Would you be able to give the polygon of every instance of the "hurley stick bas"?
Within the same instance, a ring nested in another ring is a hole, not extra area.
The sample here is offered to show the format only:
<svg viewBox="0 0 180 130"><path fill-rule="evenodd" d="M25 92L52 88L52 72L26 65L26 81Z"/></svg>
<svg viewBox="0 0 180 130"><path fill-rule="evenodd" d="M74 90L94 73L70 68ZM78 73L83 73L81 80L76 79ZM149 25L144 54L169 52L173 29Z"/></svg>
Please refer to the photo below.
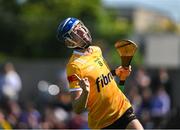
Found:
<svg viewBox="0 0 180 130"><path fill-rule="evenodd" d="M117 51L120 56L122 64L122 67L129 67L129 66L136 51L138 47L137 44L130 40L120 40L115 43L115 47ZM120 79L120 85L124 85L124 82L126 81L121 81Z"/></svg>

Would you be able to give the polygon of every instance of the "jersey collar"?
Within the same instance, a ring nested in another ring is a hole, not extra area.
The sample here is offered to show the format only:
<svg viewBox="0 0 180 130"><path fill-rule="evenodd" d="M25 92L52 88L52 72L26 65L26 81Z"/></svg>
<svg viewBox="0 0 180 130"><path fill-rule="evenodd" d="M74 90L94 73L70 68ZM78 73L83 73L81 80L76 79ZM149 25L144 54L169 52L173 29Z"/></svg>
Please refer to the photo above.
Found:
<svg viewBox="0 0 180 130"><path fill-rule="evenodd" d="M75 50L74 49L73 54L82 55L80 56L85 56L87 54L82 52ZM89 49L92 49L92 47L89 47ZM92 52L91 51L91 53L92 53Z"/></svg>
<svg viewBox="0 0 180 130"><path fill-rule="evenodd" d="M73 54L84 55L86 55L82 52L80 52L75 50L74 49Z"/></svg>

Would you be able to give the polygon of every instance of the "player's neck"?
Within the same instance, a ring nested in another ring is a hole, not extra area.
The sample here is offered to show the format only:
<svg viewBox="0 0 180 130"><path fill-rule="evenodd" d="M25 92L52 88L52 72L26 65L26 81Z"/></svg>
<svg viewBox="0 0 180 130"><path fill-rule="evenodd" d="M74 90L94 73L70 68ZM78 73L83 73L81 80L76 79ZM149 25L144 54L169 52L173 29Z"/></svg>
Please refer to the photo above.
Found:
<svg viewBox="0 0 180 130"><path fill-rule="evenodd" d="M81 49L76 49L75 51L82 53L85 55L91 54L92 52L92 48L88 47L89 48Z"/></svg>

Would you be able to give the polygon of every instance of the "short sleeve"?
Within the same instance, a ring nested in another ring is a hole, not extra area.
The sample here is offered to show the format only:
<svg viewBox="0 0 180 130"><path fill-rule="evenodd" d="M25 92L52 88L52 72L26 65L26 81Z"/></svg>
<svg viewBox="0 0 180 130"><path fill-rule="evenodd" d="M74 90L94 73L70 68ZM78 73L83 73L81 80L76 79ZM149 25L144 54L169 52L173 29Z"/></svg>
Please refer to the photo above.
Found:
<svg viewBox="0 0 180 130"><path fill-rule="evenodd" d="M98 54L99 53L101 56L102 54L102 52L100 47L96 46L94 46L94 48Z"/></svg>
<svg viewBox="0 0 180 130"><path fill-rule="evenodd" d="M75 74L79 76L80 77L81 77L81 73L79 67L77 65L73 64L68 64L70 65L67 65L66 71L67 75L67 79L69 84L69 89L70 93L72 91L77 91L82 90L78 84L78 80L76 76L75 75Z"/></svg>

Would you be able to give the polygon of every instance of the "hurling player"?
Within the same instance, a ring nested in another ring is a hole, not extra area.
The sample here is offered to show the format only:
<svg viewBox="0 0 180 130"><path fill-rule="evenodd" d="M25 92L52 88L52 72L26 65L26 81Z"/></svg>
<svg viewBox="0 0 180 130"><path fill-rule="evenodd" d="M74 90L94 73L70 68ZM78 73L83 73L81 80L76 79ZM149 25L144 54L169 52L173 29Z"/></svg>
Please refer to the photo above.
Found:
<svg viewBox="0 0 180 130"><path fill-rule="evenodd" d="M57 37L59 40L64 42L67 47L72 49L73 53L69 60L69 61L66 67L67 74L67 78L69 82L69 90L71 94L72 100L73 109L76 113L81 114L79 113L83 112L86 108L88 112L88 122L89 128L96 128L101 129L105 128L134 129L144 129L140 123L136 117L134 113L133 109L129 101L126 97L121 91L118 87L114 79L113 75L118 75L124 82L129 75L132 68L127 68L119 67L112 73L105 61L102 55L101 49L97 46L92 46L92 39L89 31L83 23L78 19L70 17L62 21L59 25L57 31Z"/></svg>

